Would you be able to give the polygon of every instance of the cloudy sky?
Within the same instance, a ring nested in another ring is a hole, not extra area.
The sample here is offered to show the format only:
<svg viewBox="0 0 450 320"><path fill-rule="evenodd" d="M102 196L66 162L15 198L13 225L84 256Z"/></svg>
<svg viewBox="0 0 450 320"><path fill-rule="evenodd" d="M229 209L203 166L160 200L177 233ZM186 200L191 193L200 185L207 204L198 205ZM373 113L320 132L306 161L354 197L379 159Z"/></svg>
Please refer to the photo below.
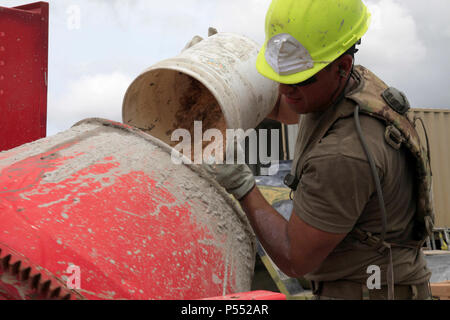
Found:
<svg viewBox="0 0 450 320"><path fill-rule="evenodd" d="M121 108L123 97L128 86L144 69L160 61L177 55L189 40L196 34L206 37L208 26L215 26L219 31L241 33L262 44L264 40L264 19L271 0L50 0L50 33L48 119L48 136L65 130L78 121L90 117L99 117L121 121ZM450 0L364 0L373 16L372 26L364 38L356 63L365 65L381 77L385 82L402 90L407 94L412 105L417 108L450 108L450 22ZM1 0L1 6L11 7L32 2L20 0Z"/></svg>

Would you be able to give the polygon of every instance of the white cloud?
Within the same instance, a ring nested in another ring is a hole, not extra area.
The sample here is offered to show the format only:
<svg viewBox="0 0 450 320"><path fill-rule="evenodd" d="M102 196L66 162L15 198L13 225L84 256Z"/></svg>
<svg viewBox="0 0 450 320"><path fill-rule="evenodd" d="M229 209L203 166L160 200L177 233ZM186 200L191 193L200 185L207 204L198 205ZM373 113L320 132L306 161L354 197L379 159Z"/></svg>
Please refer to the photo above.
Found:
<svg viewBox="0 0 450 320"><path fill-rule="evenodd" d="M56 99L51 99L49 104L48 117L49 126L48 135L51 135L69 128L78 121L88 118L93 117L105 118L111 120L122 121L121 113L123 97L128 87L133 79L129 76L118 72L114 72L110 74L97 74L84 76L77 80L70 83L66 90Z"/></svg>
<svg viewBox="0 0 450 320"><path fill-rule="evenodd" d="M271 3L271 0L248 0L244 1L240 0L229 0L227 1L217 1L213 7L213 20L219 30L220 31L233 32L243 34L262 45L265 39L265 20L267 11Z"/></svg>
<svg viewBox="0 0 450 320"><path fill-rule="evenodd" d="M79 120L88 117L101 117L120 120L122 98L127 87L140 72L161 60L175 56L195 34L206 36L208 26L214 26L221 32L234 32L246 35L261 44L264 40L264 21L271 0L56 0L50 0L50 30L48 131L52 134L66 129ZM357 56L357 62L368 67L389 84L405 91L415 106L450 107L449 79L450 29L447 21L450 14L449 0L364 0L373 14L373 21ZM68 17L67 10L72 4L81 8L81 29L69 30L67 26ZM29 0L2 0L0 6L11 6L29 3Z"/></svg>
<svg viewBox="0 0 450 320"><path fill-rule="evenodd" d="M448 87L448 75L450 71L448 62L439 64L439 61L449 61L446 57L450 47L445 41L435 41L436 33L432 29L441 28L441 34L443 27L447 28L440 15L431 2L438 3L442 6L445 1L437 0L430 0L428 5L422 1L412 0L407 2L395 0L367 0L366 3L372 14L372 24L364 38L357 57L357 63L366 66L383 79L388 85L396 87L405 92L413 107L421 107L448 108L450 104L450 93L443 87Z"/></svg>
<svg viewBox="0 0 450 320"><path fill-rule="evenodd" d="M385 67L389 68L417 64L426 57L427 49L419 37L417 25L413 17L409 12L407 7L394 0L382 0L375 2L368 2L368 7L372 14L372 24L369 30L363 39L364 49L361 53L361 57L377 67Z"/></svg>
<svg viewBox="0 0 450 320"><path fill-rule="evenodd" d="M445 36L449 38L450 38L450 26L449 26L445 29L444 34Z"/></svg>

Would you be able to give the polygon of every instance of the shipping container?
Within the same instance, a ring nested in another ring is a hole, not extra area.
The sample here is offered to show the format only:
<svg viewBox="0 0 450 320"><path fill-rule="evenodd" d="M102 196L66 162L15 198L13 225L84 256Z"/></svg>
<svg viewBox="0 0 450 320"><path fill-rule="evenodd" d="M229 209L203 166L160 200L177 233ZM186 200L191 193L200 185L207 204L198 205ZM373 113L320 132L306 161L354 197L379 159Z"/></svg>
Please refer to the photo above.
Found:
<svg viewBox="0 0 450 320"><path fill-rule="evenodd" d="M424 122L429 142L431 154L431 165L433 176L433 194L436 217L436 227L445 228L450 228L450 196L449 198L450 189L450 109L414 109L415 116L421 118ZM424 132L419 122L417 122L417 129L421 137L422 141L427 141Z"/></svg>

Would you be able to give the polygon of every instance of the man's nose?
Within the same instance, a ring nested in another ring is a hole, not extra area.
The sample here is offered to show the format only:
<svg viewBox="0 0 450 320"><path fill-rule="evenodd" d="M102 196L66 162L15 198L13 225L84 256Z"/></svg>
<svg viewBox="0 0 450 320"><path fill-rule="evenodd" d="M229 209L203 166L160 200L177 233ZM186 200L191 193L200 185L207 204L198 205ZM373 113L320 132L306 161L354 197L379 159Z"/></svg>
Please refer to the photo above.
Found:
<svg viewBox="0 0 450 320"><path fill-rule="evenodd" d="M296 91L296 88L293 87L289 85L285 84L279 84L279 92L283 95L290 95Z"/></svg>

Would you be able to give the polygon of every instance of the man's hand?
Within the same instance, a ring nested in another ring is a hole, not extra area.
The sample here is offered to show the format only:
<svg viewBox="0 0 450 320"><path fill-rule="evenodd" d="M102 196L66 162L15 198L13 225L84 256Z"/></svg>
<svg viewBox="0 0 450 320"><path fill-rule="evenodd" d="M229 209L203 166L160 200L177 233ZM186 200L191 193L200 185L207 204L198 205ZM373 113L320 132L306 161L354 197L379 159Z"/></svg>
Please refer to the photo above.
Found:
<svg viewBox="0 0 450 320"><path fill-rule="evenodd" d="M233 195L237 200L241 200L243 198L252 190L255 185L255 180L253 174L249 168L246 164L215 164L211 165L205 164L203 166L205 170L211 174L221 186L225 188L227 192Z"/></svg>
<svg viewBox="0 0 450 320"><path fill-rule="evenodd" d="M215 163L211 164L203 164L203 168L214 177L219 184L226 189L226 191L234 196L238 200L240 200L252 190L255 185L255 179L252 172L245 163L239 164L239 160L245 160L244 154L239 144L236 140L228 144L227 151L225 157L226 163L220 164ZM215 162L213 158L211 162ZM226 164L231 163L233 164Z"/></svg>
<svg viewBox="0 0 450 320"><path fill-rule="evenodd" d="M203 40L203 38L197 35L195 36L194 36L192 40L188 43L182 51L184 51L192 47L197 44ZM210 27L208 30L208 37L209 37L218 33L217 29Z"/></svg>

